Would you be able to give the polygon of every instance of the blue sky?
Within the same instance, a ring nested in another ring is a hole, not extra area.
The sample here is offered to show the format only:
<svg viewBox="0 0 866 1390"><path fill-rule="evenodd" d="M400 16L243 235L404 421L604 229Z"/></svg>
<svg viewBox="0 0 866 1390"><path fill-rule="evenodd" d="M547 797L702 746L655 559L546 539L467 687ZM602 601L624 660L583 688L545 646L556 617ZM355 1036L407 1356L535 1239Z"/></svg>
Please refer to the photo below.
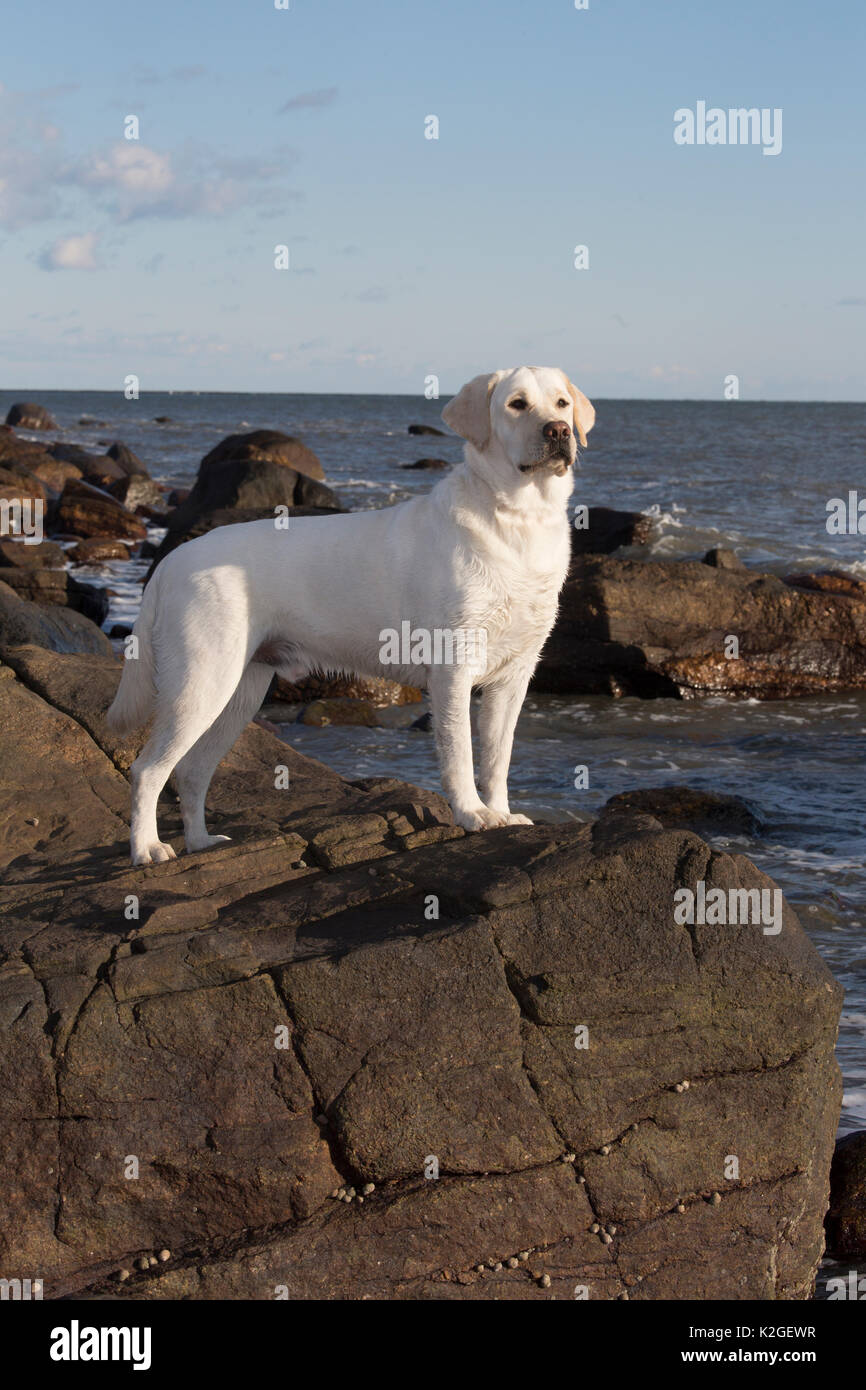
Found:
<svg viewBox="0 0 866 1390"><path fill-rule="evenodd" d="M586 11L569 0L375 0L293 0L285 12L268 0L148 0L147 6L46 0L6 14L0 66L0 378L7 387L112 389L134 372L145 389L419 392L432 373L446 394L473 373L521 362L562 365L590 396L722 398L726 375L737 374L742 398L864 400L866 393L862 70L866 11L860 0L818 4L797 0L590 0ZM673 112L703 100L710 106L783 109L783 152L768 158L757 146L676 146ZM290 270L273 269L277 244L289 246ZM124 140L124 118L138 116L140 140ZM589 247L589 270L572 265L575 245ZM439 119L439 140L424 139L425 116Z"/></svg>

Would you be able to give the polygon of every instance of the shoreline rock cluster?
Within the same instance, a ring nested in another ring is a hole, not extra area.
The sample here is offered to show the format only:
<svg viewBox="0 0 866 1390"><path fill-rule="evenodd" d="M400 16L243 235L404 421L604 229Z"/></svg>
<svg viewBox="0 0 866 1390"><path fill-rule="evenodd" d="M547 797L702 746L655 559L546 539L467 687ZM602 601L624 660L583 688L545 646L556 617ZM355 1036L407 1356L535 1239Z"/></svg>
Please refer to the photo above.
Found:
<svg viewBox="0 0 866 1390"><path fill-rule="evenodd" d="M866 582L834 570L779 578L747 568L732 552L717 548L700 561L655 559L645 553L652 536L653 519L638 513L593 506L572 534L572 561L557 620L532 684L538 693L683 698L708 694L764 700L866 688ZM26 619L40 627L39 616L16 609L14 624L9 615L10 588L24 601L85 614L99 625L105 618L95 585L79 586L59 573L70 559L95 564L125 556L150 559L150 573L175 546L219 526L273 516L275 506L286 506L290 515L326 515L343 510L339 497L326 483L320 460L299 439L269 429L228 436L203 458L191 490L170 489L150 477L144 464L120 441L98 457L70 442L37 443L17 437L10 423L36 431L55 427L49 413L32 402L13 406L0 433L0 498L38 498L45 508L49 537L75 546L64 553L50 541L19 560L7 544L0 551L0 648L10 622L19 634ZM347 681L318 678L288 693L273 690L271 699L291 704L302 719L315 701L332 700L330 709L311 711L310 722L378 722L380 711L415 698L386 683L347 690ZM62 650L97 650L97 639L55 612L54 627L70 626ZM165 527L164 537L154 546L147 538L148 524ZM434 426L410 426L410 434L436 434Z"/></svg>
<svg viewBox="0 0 866 1390"><path fill-rule="evenodd" d="M121 443L96 459L65 443L42 448L0 427L0 496L42 497L53 537L35 546L0 540L0 1051L3 1055L0 1278L42 1276L47 1297L181 1298L384 1298L573 1298L579 1283L595 1298L809 1298L820 1256L841 1084L833 1051L842 995L787 904L778 937L747 927L677 926L670 906L679 887L772 888L745 856L715 853L694 831L758 829L754 808L686 788L640 789L612 799L594 826L542 825L464 837L437 794L390 779L348 781L290 748L259 723L250 725L214 777L210 811L232 844L145 870L127 866L128 771L137 747L104 726L121 667L103 630L104 597L68 574L68 558L95 563L145 552L148 521L168 528L153 560L202 530L286 507L309 515L341 509L302 443L270 431L230 437L204 458L193 489L171 495ZM539 672L540 688L686 697L709 689L768 697L816 689L861 688L861 587L848 576L762 577L716 551L703 564L635 559L651 532L647 517L597 508L578 533L560 619ZM419 693L390 683L314 678L271 692L314 723L417 713ZM841 1142L834 1164L828 1246L845 1259L866 1252L862 1144ZM740 657L721 667L717 647L728 627L741 634ZM160 815L172 839L181 826L170 792Z"/></svg>
<svg viewBox="0 0 866 1390"><path fill-rule="evenodd" d="M118 659L17 646L0 666L0 917L0 1061L2 1069L0 1276L40 1276L47 1297L204 1298L452 1299L573 1298L579 1285L594 1299L808 1299L821 1253L831 1157L841 1091L834 1046L842 994L788 905L777 937L750 926L677 926L671 907L676 890L696 883L747 890L772 884L744 856L715 853L695 833L618 802L593 825L515 827L467 838L436 794L386 778L348 782L251 724L215 776L211 815L233 843L143 870L127 865L128 770L136 748L104 727L119 672ZM160 815L173 839L181 826L170 794ZM288 768L288 790L275 787L275 766Z"/></svg>

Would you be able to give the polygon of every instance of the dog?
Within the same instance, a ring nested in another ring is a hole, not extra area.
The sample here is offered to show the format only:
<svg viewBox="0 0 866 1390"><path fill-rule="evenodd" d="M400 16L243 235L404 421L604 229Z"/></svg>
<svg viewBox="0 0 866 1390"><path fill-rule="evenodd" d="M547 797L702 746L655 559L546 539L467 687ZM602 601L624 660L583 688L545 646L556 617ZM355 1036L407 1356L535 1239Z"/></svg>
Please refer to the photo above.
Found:
<svg viewBox="0 0 866 1390"><path fill-rule="evenodd" d="M476 376L446 405L441 418L465 441L464 460L429 493L389 508L317 518L276 519L220 527L176 549L155 569L136 622L137 659L128 659L107 721L117 732L128 733L152 720L151 734L132 766L131 858L135 866L163 862L176 856L157 834L157 800L173 770L188 852L197 852L230 838L207 833L204 802L214 770L259 708L274 673L294 683L314 669L395 680L429 690L442 782L456 824L469 831L532 822L509 809L507 782L514 730L532 672L553 624L571 553L568 509L577 451L596 420L593 406L559 369L523 367ZM479 783L475 783L470 722L472 687L481 687Z"/></svg>

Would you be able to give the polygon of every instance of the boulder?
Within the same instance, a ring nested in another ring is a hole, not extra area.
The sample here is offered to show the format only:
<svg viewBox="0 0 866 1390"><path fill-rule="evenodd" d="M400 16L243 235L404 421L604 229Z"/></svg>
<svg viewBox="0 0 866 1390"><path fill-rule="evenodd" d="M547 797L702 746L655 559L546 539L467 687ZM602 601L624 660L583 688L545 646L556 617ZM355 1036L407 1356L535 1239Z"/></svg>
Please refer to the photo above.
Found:
<svg viewBox="0 0 866 1390"><path fill-rule="evenodd" d="M7 412L6 421L8 425L31 430L57 430L57 425L50 413L46 408L32 402L14 403Z"/></svg>
<svg viewBox="0 0 866 1390"><path fill-rule="evenodd" d="M67 552L69 559L76 563L83 564L100 564L113 560L128 560L130 556L130 547L121 541L98 537L80 540Z"/></svg>
<svg viewBox="0 0 866 1390"><path fill-rule="evenodd" d="M62 569L65 563L65 555L62 547L53 542L45 541L34 544L28 544L20 540L0 540L0 568L21 570L50 569Z"/></svg>
<svg viewBox="0 0 866 1390"><path fill-rule="evenodd" d="M14 567L0 567L0 577L6 590L14 592L19 598L37 604L57 605L64 609L68 608L83 615L99 627L108 615L109 605L108 593L103 589L77 580L66 569L60 568L18 566ZM80 649L74 645L69 650Z"/></svg>
<svg viewBox="0 0 866 1390"><path fill-rule="evenodd" d="M82 446L62 441L56 441L46 446L46 451L57 460L69 463L76 466L81 474L86 473L98 456L94 455Z"/></svg>
<svg viewBox="0 0 866 1390"><path fill-rule="evenodd" d="M106 490L113 484L126 481L129 476L123 466L107 455L107 454L92 457L90 462L84 473L85 480L91 484Z"/></svg>
<svg viewBox="0 0 866 1390"><path fill-rule="evenodd" d="M127 475L134 475L141 474L149 477L148 470L131 449L120 441L115 441L107 448L106 455L119 465Z"/></svg>
<svg viewBox="0 0 866 1390"><path fill-rule="evenodd" d="M688 561L643 561L631 558L575 554L561 597L559 615L534 679L534 688L541 691L687 698L701 693L767 699L866 687L866 602L847 592L811 592L788 585L773 575Z"/></svg>
<svg viewBox="0 0 866 1390"><path fill-rule="evenodd" d="M234 434L225 438L202 459L199 469L199 478L215 466L230 461L268 462L286 467L313 480L323 481L326 475L316 454L299 440L280 431L261 429L245 433Z"/></svg>
<svg viewBox="0 0 866 1390"><path fill-rule="evenodd" d="M143 522L108 493L82 480L74 480L67 483L61 496L57 516L57 529L65 533L86 538L95 537L125 538L135 540L143 540L146 536L146 528Z"/></svg>
<svg viewBox="0 0 866 1390"><path fill-rule="evenodd" d="M445 436L446 432L436 427L424 424L410 424L408 427L408 434L417 436L422 435L441 436Z"/></svg>
<svg viewBox="0 0 866 1390"><path fill-rule="evenodd" d="M866 1255L866 1129L845 1135L837 1143L830 1174L830 1204L826 1219L827 1246L829 1254L840 1260L862 1260Z"/></svg>
<svg viewBox="0 0 866 1390"><path fill-rule="evenodd" d="M330 676L313 674L298 683L291 683L276 676L271 689L270 698L291 703L306 703L313 700L336 699L361 700L375 707L410 704L422 701L421 690L381 678L368 679L352 676Z"/></svg>
<svg viewBox="0 0 866 1390"><path fill-rule="evenodd" d="M32 644L59 653L108 654L112 651L110 641L91 618L69 607L61 606L57 598L51 597L39 603L23 598L4 582L0 581L0 654L5 659L11 649L19 646Z"/></svg>
<svg viewBox="0 0 866 1390"><path fill-rule="evenodd" d="M10 501L21 500L27 498L40 501L44 504L47 498L46 487L34 473L11 459L7 459L0 466L0 499L5 498Z"/></svg>
<svg viewBox="0 0 866 1390"><path fill-rule="evenodd" d="M133 511L140 509L148 513L154 511L163 513L167 511L166 499L158 484L145 474L133 473L109 483L107 490L128 509Z"/></svg>
<svg viewBox="0 0 866 1390"><path fill-rule="evenodd" d="M744 571L748 568L732 549L721 547L714 547L707 551L703 557L702 562L715 568Z"/></svg>
<svg viewBox="0 0 866 1390"><path fill-rule="evenodd" d="M767 828L756 810L740 797L684 786L670 786L659 788L642 788L621 793L609 799L604 808L606 813L625 811L650 815L666 828L688 828L707 834L739 834L752 837L762 834Z"/></svg>
<svg viewBox="0 0 866 1390"><path fill-rule="evenodd" d="M51 444L47 449L32 442L18 439L15 435L3 432L0 436L0 468L26 469L28 475L39 479L44 486L54 492L60 492L68 478L80 476L80 470L71 463L55 456Z"/></svg>
<svg viewBox="0 0 866 1390"><path fill-rule="evenodd" d="M432 457L426 458L426 457L412 463L400 465L403 470L428 470L432 471L445 469L453 466L446 460Z"/></svg>
<svg viewBox="0 0 866 1390"><path fill-rule="evenodd" d="M642 513L597 506L587 508L585 514L586 526L572 528L571 551L573 556L584 554L608 554L624 546L648 544L652 539L654 527L653 519Z"/></svg>
<svg viewBox="0 0 866 1390"><path fill-rule="evenodd" d="M189 495L171 515L168 524L172 531L185 531L201 516L210 512L231 508L246 509L274 509L277 505L298 506L302 505L341 510L339 499L326 485L313 481L284 464L254 459L237 460L228 459L211 464L206 471L200 473Z"/></svg>
<svg viewBox="0 0 866 1390"><path fill-rule="evenodd" d="M105 730L102 715L119 677L119 662L17 648L0 680L0 863L1 1131L0 1271L6 1279L40 1272L47 1297L297 1299L572 1299L578 1283L595 1299L800 1299L809 1297L819 1256L840 1087L833 1049L842 995L788 906L778 936L750 927L677 926L673 892L701 881L725 889L773 886L745 857L714 853L691 831L666 830L651 816L617 811L593 826L514 827L465 838L437 796L386 778L349 783L251 726L214 778L212 821L235 842L161 865L131 870L125 857L129 747ZM172 1259L141 1271L137 1263L166 1246ZM274 766L287 766L289 789L275 789ZM167 834L180 825L166 798Z"/></svg>

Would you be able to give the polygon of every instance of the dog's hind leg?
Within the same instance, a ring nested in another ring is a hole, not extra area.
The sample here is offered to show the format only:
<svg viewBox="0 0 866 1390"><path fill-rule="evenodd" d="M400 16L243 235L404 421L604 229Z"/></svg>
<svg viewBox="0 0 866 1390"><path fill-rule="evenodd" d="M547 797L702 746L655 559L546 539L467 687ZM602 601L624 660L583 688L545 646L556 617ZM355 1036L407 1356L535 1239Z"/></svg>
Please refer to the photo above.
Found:
<svg viewBox="0 0 866 1390"><path fill-rule="evenodd" d="M208 788L216 768L229 751L242 731L257 712L273 675L272 667L253 661L247 666L233 695L214 723L198 739L176 766L174 775L183 818L186 848L188 852L195 852L228 840L228 835L208 835L205 820L205 802Z"/></svg>
<svg viewBox="0 0 866 1390"><path fill-rule="evenodd" d="M208 661L197 664L186 655L163 672L152 733L131 768L132 808L130 840L132 863L138 865L162 862L176 857L173 848L159 840L157 821L158 798L170 774L184 756L217 720L231 699L243 672L243 655L232 660L230 652L210 653Z"/></svg>

